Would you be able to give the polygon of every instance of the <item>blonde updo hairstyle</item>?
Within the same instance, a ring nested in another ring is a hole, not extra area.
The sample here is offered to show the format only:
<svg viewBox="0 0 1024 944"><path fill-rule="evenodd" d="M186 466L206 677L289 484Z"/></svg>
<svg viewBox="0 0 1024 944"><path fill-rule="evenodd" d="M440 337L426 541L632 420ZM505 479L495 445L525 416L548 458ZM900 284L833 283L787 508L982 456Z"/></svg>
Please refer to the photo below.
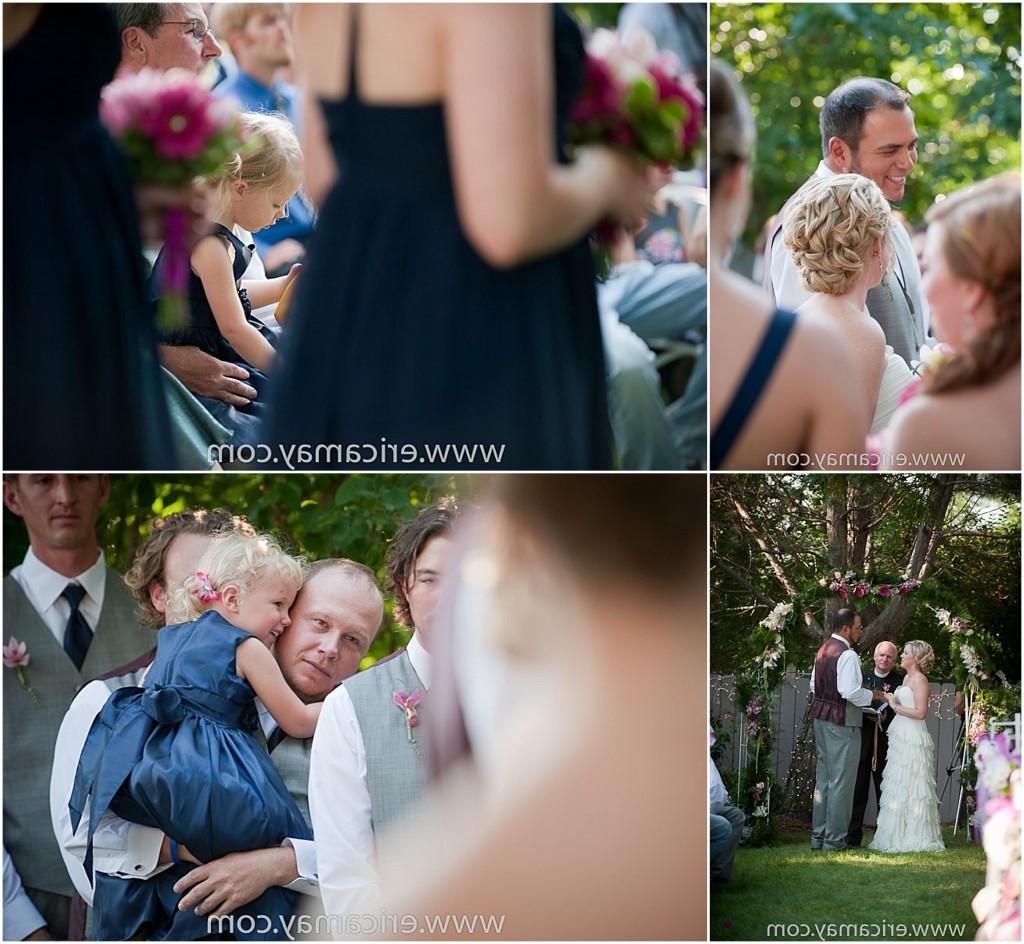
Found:
<svg viewBox="0 0 1024 944"><path fill-rule="evenodd" d="M304 562L300 559L288 556L272 536L231 531L218 534L214 537L197 566L197 574L202 573L206 575L213 590L221 594L229 586L236 587L241 599L261 580L276 577L294 583L297 589L301 587L304 577ZM204 586L194 573L185 580L183 588L175 595L174 612L187 620L194 620L209 608L209 604L201 600L199 595Z"/></svg>
<svg viewBox="0 0 1024 944"><path fill-rule="evenodd" d="M274 187L284 179L295 180L301 183L304 165L300 144L289 122L281 116L261 113L243 113L239 118L242 134L248 144L227 162L219 173L206 178L205 182L214 188L222 201L230 200L230 188L236 181L242 181L254 188Z"/></svg>
<svg viewBox="0 0 1024 944"><path fill-rule="evenodd" d="M930 209L926 216L929 226L940 226L941 244L946 263L955 276L981 285L992 298L995 317L995 325L969 339L964 351L946 359L925 375L924 389L930 393L941 393L983 384L996 379L1019 363L1021 342L1021 178L1019 173L1010 172L956 192Z"/></svg>
<svg viewBox="0 0 1024 944"><path fill-rule="evenodd" d="M808 291L829 295L842 295L848 293L861 276L866 261L876 240L881 240L883 258L891 260L893 254L891 228L893 224L891 210L882 192L873 181L858 174L843 174L824 178L813 178L798 192L786 214L782 232L785 244L791 253Z"/></svg>
<svg viewBox="0 0 1024 944"><path fill-rule="evenodd" d="M930 644L921 640L913 640L908 642L904 646L904 650L912 656L919 670L925 674L933 667L935 660L934 650Z"/></svg>

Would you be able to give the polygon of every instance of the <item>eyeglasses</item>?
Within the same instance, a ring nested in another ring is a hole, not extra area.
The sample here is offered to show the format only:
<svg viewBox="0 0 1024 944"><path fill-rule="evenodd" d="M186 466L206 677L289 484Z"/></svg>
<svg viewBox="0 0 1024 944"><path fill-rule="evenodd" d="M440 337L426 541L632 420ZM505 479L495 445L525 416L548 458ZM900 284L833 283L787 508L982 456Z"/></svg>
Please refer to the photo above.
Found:
<svg viewBox="0 0 1024 944"><path fill-rule="evenodd" d="M197 18L190 18L189 20L183 21L163 21L162 25L184 25L190 27L185 33L191 33L197 41L202 41L208 33L213 39L214 35L213 30L205 23Z"/></svg>

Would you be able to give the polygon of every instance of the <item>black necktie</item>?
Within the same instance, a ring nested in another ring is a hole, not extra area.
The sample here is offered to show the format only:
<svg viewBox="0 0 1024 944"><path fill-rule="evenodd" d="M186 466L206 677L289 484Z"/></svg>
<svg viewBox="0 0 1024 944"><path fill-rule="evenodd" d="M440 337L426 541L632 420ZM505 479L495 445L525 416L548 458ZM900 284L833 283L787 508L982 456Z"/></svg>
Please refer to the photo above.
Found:
<svg viewBox="0 0 1024 944"><path fill-rule="evenodd" d="M282 740L287 736L285 731L278 725L272 732L267 741L268 749L268 753L272 753Z"/></svg>
<svg viewBox="0 0 1024 944"><path fill-rule="evenodd" d="M79 607L86 593L85 589L77 584L69 583L61 595L70 604L70 613L66 625L63 643L64 648L80 672L93 637L93 633L85 618L81 613Z"/></svg>

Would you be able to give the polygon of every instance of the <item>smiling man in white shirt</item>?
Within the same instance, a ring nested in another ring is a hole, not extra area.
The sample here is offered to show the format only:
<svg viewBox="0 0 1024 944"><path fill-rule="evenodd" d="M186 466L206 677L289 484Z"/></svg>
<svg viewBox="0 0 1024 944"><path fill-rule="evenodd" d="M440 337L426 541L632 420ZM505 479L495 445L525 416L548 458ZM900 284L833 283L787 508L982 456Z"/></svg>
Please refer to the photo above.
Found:
<svg viewBox="0 0 1024 944"><path fill-rule="evenodd" d="M398 532L389 549L387 565L389 588L395 593L394 618L414 631L407 647L345 682L326 699L313 741L309 789L309 805L316 844L320 886L325 912L334 932L359 916L377 916L382 901L376 864L377 833L409 811L422 794L425 782L423 743L429 732L429 712L425 697L432 684L431 632L453 543L448 535L459 515L455 502L445 499L428 508Z"/></svg>
<svg viewBox="0 0 1024 944"><path fill-rule="evenodd" d="M910 95L887 80L857 76L831 91L819 115L823 156L812 178L820 178L854 172L875 181L890 204L903 200L908 176L917 162L918 136L910 103ZM887 343L908 363L917 358L927 336L929 321L927 303L920 290L921 272L907 230L894 221L893 230L894 259L881 284L868 292L866 304L869 313L882 327ZM765 252L765 285L778 307L794 311L811 296L780 234L789 200L778 215L768 239Z"/></svg>
<svg viewBox="0 0 1024 944"><path fill-rule="evenodd" d="M59 723L82 683L138 656L152 645L152 638L135 621L132 601L119 575L108 569L96 537L96 525L110 488L107 476L40 473L5 476L3 486L4 502L10 512L24 520L30 544L23 561L4 580L4 636L26 647L20 678L5 670L4 698L4 847L12 862L5 865L4 939L23 939L45 926L52 937L67 938L70 931L72 885L49 824L47 796ZM34 917L24 898L29 898L40 914ZM14 894L19 881L23 891Z"/></svg>

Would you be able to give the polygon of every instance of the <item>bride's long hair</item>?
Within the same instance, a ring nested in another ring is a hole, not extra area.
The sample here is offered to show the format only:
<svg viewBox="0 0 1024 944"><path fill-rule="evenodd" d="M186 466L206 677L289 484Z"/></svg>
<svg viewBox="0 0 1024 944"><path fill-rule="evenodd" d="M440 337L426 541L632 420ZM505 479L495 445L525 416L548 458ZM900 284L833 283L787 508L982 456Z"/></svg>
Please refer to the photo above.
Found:
<svg viewBox="0 0 1024 944"><path fill-rule="evenodd" d="M981 285L993 299L995 322L990 329L979 332L968 341L964 351L943 361L925 375L924 389L931 394L944 393L979 385L995 380L1019 363L1021 354L1021 267L1021 179L1019 173L1007 173L955 193L933 207L925 217L929 225L941 226L942 250L949 268L959 277Z"/></svg>

